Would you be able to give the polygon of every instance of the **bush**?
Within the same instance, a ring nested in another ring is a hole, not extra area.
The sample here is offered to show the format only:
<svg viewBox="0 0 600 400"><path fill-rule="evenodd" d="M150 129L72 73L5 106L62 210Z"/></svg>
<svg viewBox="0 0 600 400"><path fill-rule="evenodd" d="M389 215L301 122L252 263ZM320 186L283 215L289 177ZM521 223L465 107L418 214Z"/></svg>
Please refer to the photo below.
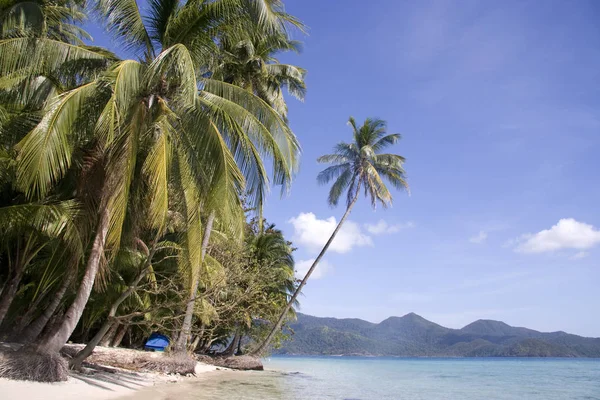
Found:
<svg viewBox="0 0 600 400"><path fill-rule="evenodd" d="M57 353L41 353L30 351L16 351L14 352L0 352L0 378L6 378L16 380L21 380L41 382L55 382L66 381L68 378L68 366L66 360Z"/></svg>

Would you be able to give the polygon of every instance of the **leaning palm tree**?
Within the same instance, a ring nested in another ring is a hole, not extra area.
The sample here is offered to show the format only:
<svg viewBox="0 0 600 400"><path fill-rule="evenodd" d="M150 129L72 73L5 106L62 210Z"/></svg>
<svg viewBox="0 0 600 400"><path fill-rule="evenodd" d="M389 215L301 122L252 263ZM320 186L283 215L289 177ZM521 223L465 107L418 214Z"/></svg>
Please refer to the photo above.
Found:
<svg viewBox="0 0 600 400"><path fill-rule="evenodd" d="M385 120L367 118L359 129L354 118L350 117L349 124L353 131L353 143L342 142L336 145L333 153L319 157L318 162L334 164L318 174L318 182L322 185L334 180L329 193L328 201L331 206L336 206L342 194L346 191L346 211L323 248L306 274L283 310L278 320L265 340L252 354L259 355L266 350L275 334L280 328L286 317L288 312L316 267L326 252L351 212L359 197L361 189L370 200L374 209L379 202L384 208L392 204L392 196L382 179L387 180L391 185L400 190L408 190L408 185L403 167L405 159L399 155L380 152L385 148L396 143L400 138L400 134L387 134Z"/></svg>

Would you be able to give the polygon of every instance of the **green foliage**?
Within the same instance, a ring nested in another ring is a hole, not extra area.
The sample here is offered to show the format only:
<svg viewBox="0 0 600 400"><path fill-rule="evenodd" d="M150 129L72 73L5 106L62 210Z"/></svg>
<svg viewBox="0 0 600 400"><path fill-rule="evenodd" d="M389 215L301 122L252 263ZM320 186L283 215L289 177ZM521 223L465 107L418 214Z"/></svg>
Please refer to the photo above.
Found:
<svg viewBox="0 0 600 400"><path fill-rule="evenodd" d="M289 37L290 29L303 29L302 23L287 13L279 0L249 0L191 1L152 0L144 11L136 0L102 0L94 3L95 14L113 38L135 54L136 59L120 59L108 50L83 44L90 37L80 26L87 17L81 1L61 0L24 1L10 0L0 3L0 284L14 279L19 286L7 317L19 328L44 315L44 307L36 308L65 286L53 313L61 315L87 272L96 239L105 244L91 294L73 338L87 341L107 321L125 326L130 344L156 329L176 336L181 326L183 311L191 296L194 303L193 333L205 349L238 333L252 338L262 327L255 321L272 321L285 304L296 285L291 245L273 225L263 230L262 219L245 216L245 203L259 216L271 185L281 186L286 193L299 166L300 144L289 126L282 88L302 100L306 89L303 68L276 63L276 54L299 48ZM240 69L258 60L260 65L245 77ZM212 234L205 229L210 215L215 216ZM109 309L118 302L117 314L108 321ZM109 228L97 230L106 212ZM242 48L254 48L254 56L246 58Z"/></svg>
<svg viewBox="0 0 600 400"><path fill-rule="evenodd" d="M387 147L396 143L400 138L400 134L387 134L385 120L367 118L362 126L358 127L354 118L350 117L348 124L353 130L353 141L349 143L342 142L336 145L333 153L319 157L317 162L334 164L321 172L318 176L319 183L324 184L334 181L329 193L328 202L333 206L337 205L342 194L346 191L347 204L349 206L363 188L365 196L369 196L374 209L378 203L385 207L392 204L392 196L383 180L387 180L391 185L400 190L408 190L408 185L403 167L404 157L394 154L380 153Z"/></svg>

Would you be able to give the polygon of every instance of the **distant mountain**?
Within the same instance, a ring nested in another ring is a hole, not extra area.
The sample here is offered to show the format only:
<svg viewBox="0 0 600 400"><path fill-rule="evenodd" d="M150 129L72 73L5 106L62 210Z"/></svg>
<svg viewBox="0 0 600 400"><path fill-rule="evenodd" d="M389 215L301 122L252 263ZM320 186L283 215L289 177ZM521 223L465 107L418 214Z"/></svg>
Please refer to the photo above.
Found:
<svg viewBox="0 0 600 400"><path fill-rule="evenodd" d="M600 338L588 338L561 332L544 333L521 327L513 327L501 321L485 320L478 320L460 329L450 329L429 321L413 312L402 317L391 317L377 324L358 319L321 318L298 313L298 320L291 325L292 339L284 344L282 348L275 351L276 354L331 355L398 356L425 357L600 357Z"/></svg>

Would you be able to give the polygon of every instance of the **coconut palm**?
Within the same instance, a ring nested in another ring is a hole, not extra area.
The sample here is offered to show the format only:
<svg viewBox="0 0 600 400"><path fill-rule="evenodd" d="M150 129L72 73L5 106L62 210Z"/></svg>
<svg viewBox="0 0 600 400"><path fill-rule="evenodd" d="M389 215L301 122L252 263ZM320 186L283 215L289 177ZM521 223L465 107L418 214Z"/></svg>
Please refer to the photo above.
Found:
<svg viewBox="0 0 600 400"><path fill-rule="evenodd" d="M290 94L300 100L304 100L306 89L304 78L306 71L299 67L293 65L280 63L275 56L279 52L289 51L300 52L300 43L289 39L285 33L281 32L270 34L259 34L250 32L242 37L226 36L220 43L220 54L218 64L215 68L215 76L226 82L232 83L254 93L273 107L282 117L287 118L287 105L283 96L283 88L287 88Z"/></svg>
<svg viewBox="0 0 600 400"><path fill-rule="evenodd" d="M275 334L280 328L289 310L309 278L333 241L335 237L350 214L359 197L361 189L370 200L372 207L376 208L377 204L381 204L384 208L392 204L392 196L384 181L385 180L398 190L408 190L408 185L403 167L405 159L399 155L388 153L381 153L384 149L396 143L400 138L400 134L387 134L385 120L367 118L362 126L358 127L354 118L350 117L349 124L353 132L353 141L349 143L341 142L335 146L334 153L319 157L317 162L334 164L320 172L317 179L320 184L326 184L333 180L327 202L332 206L337 206L342 195L346 193L346 211L323 248L300 283L278 320L265 340L253 353L259 355L265 351Z"/></svg>

